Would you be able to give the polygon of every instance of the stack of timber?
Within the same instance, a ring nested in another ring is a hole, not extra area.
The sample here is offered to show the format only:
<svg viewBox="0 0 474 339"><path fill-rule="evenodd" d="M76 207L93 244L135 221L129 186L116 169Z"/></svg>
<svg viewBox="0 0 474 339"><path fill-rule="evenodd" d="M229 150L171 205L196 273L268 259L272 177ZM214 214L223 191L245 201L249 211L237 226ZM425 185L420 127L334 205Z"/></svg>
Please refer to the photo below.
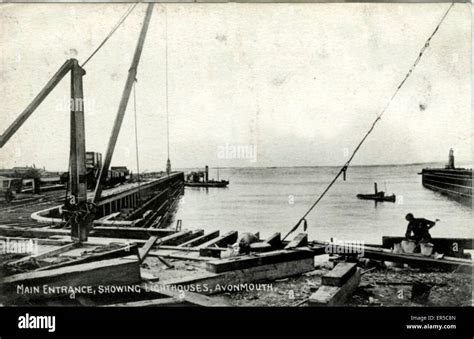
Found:
<svg viewBox="0 0 474 339"><path fill-rule="evenodd" d="M361 276L360 270L355 263L338 263L333 269L321 278L321 285L317 291L311 295L308 301L308 306L334 306L343 305L348 298L349 298L359 285Z"/></svg>
<svg viewBox="0 0 474 339"><path fill-rule="evenodd" d="M230 231L221 236L217 230L208 234L200 235L177 246L159 246L158 249L149 251L148 255L173 260L174 270L165 269L159 272L159 279L161 284L172 286L192 287L204 294L210 295L222 292L219 286L234 285L275 280L303 274L314 270L314 257L317 253L307 248L307 235L302 233L297 235L294 239L288 242L281 242L279 233L273 235L266 239L253 243L250 249L250 253L237 255L224 258L220 258L221 254L229 250L226 246L234 243L238 238L238 231ZM186 263L180 266L177 260ZM179 269L184 273L178 274ZM323 253L323 248L318 252Z"/></svg>
<svg viewBox="0 0 474 339"><path fill-rule="evenodd" d="M72 243L67 230L44 228L23 228L0 227L0 233L6 242L13 235L19 240L32 240L39 245L40 251L24 256L7 257L3 262L3 272L7 275L0 279L0 287L5 298L2 302L9 305L42 304L46 301L51 305L66 304L79 305L154 306L191 304L213 306L227 304L215 295L222 292L217 286L268 281L294 276L314 270L314 257L318 251L322 254L324 249L308 248L307 234L299 234L290 241L282 241L279 232L252 244L250 252L221 259L221 254L228 251L238 238L238 231L230 231L223 234L217 230L206 233L201 229L192 230L125 228L120 232L98 228L85 244ZM132 287L133 292L98 295L80 292L81 286L88 286L94 290L108 285ZM71 299L71 290L57 290L47 295L40 289L43 285L54 287L66 286L80 289L73 292L75 296ZM179 291L193 284L201 296L186 288L186 300ZM29 292L18 295L18 287ZM207 286L205 290L200 290L199 286Z"/></svg>

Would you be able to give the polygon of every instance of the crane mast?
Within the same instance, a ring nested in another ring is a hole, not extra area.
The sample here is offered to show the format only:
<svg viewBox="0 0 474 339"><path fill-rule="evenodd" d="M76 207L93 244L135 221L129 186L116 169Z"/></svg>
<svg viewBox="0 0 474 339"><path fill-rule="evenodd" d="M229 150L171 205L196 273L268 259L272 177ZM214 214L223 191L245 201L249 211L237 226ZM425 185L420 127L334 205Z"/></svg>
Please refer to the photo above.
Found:
<svg viewBox="0 0 474 339"><path fill-rule="evenodd" d="M102 186L106 178L121 127L134 82L136 81L137 70L144 44L152 13L154 5L154 3L149 3L147 9L137 45L135 51L131 66L129 70L128 76L124 87L122 96L117 113L105 156L100 172L98 181L95 188L93 202L95 204L99 202L102 192Z"/></svg>
<svg viewBox="0 0 474 339"><path fill-rule="evenodd" d="M100 200L103 185L107 175L114 150L129 99L133 84L136 79L137 69L149 25L154 4L149 2L132 63L125 86L109 142L105 159L100 171L99 179L95 188L94 195L92 202L88 202L87 193L85 135L84 102L83 87L83 77L86 73L76 59L68 59L53 76L34 99L6 130L0 137L0 148L4 146L64 77L67 73L71 72L71 102L70 125L70 141L69 176L70 198L64 204L63 212L70 222L71 226L71 237L73 241L81 243L87 241L89 231L92 227L96 212L96 205Z"/></svg>

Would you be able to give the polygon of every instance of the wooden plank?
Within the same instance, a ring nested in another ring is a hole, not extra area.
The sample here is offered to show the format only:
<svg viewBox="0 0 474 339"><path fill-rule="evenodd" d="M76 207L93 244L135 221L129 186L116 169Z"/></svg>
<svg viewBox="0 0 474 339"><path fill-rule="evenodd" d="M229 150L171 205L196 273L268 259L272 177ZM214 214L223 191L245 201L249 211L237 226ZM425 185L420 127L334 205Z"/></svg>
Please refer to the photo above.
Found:
<svg viewBox="0 0 474 339"><path fill-rule="evenodd" d="M344 285L340 287L334 286L329 286L323 285L314 293L310 297L308 301L309 306L332 306L343 305L345 301L349 298L359 285L361 276L359 268L355 272Z"/></svg>
<svg viewBox="0 0 474 339"><path fill-rule="evenodd" d="M198 246L218 237L221 231L217 230L206 234L204 234L196 238L190 240L186 242L179 245L181 247L191 247Z"/></svg>
<svg viewBox="0 0 474 339"><path fill-rule="evenodd" d="M457 258L449 257L445 257L441 259L437 259L429 257L422 256L421 254L398 254L372 250L365 249L363 253L363 257L375 260L396 262L417 265L419 265L425 268L428 267L435 267L443 269L451 270L455 269L460 266L468 269L472 269L473 265L472 260L461 259ZM462 272L457 270L456 270L456 272Z"/></svg>
<svg viewBox="0 0 474 339"><path fill-rule="evenodd" d="M148 257L149 256L172 259L186 260L193 261L209 261L214 259L215 258L208 257L192 256L182 255L174 253L170 253L168 254L158 251L151 251L148 253Z"/></svg>
<svg viewBox="0 0 474 339"><path fill-rule="evenodd" d="M336 286L340 287L344 285L349 279L349 278L353 276L357 268L357 264L355 263L341 262L334 267L330 272L321 277L321 281L322 285L332 286Z"/></svg>
<svg viewBox="0 0 474 339"><path fill-rule="evenodd" d="M165 307L172 306L183 306L184 303L185 302L172 297L167 297L163 298L164 297L160 298L146 300L134 301L131 302L119 303L103 305L103 307L148 307L167 306Z"/></svg>
<svg viewBox="0 0 474 339"><path fill-rule="evenodd" d="M272 247L273 248L277 249L281 248L282 245L281 240L281 236L280 232L276 232L266 239L265 242L266 243L270 244Z"/></svg>
<svg viewBox="0 0 474 339"><path fill-rule="evenodd" d="M79 247L82 245L78 243L71 243L66 245L58 247L58 248L43 252L36 255L32 255L24 257L14 261L9 262L8 265L15 265L28 261L32 259L39 259L48 257L62 253L74 248Z"/></svg>
<svg viewBox="0 0 474 339"><path fill-rule="evenodd" d="M238 231L230 231L225 234L198 246L200 250L200 255L203 256L220 257L220 252L212 249L213 246L218 247L224 247L228 245L236 242L238 238Z"/></svg>
<svg viewBox="0 0 474 339"><path fill-rule="evenodd" d="M112 213L104 216L96 220L99 221L106 221L116 217L120 215L122 213L120 212L114 212L116 213Z"/></svg>
<svg viewBox="0 0 474 339"><path fill-rule="evenodd" d="M229 231L223 235L202 244L198 246L198 248L213 247L211 246L223 247L229 244L235 243L237 241L238 237L238 232L236 231Z"/></svg>
<svg viewBox="0 0 474 339"><path fill-rule="evenodd" d="M291 241L285 247L285 249L289 249L299 247L306 246L308 243L308 235L305 233L300 233Z"/></svg>
<svg viewBox="0 0 474 339"><path fill-rule="evenodd" d="M180 237L177 237L170 241L164 242L163 245L178 246L182 244L192 240L203 235L205 230L201 229L195 229L197 230L192 230L191 232ZM183 231L178 232L179 233Z"/></svg>
<svg viewBox="0 0 474 339"><path fill-rule="evenodd" d="M70 236L70 230L64 230L37 228L10 227L0 227L0 235L8 237L16 237L39 238L47 238L55 235Z"/></svg>
<svg viewBox="0 0 474 339"><path fill-rule="evenodd" d="M143 245L143 247L138 249L139 258L140 262L143 262L146 257L151 249L155 244L159 238L156 236L151 236L147 242Z"/></svg>
<svg viewBox="0 0 474 339"><path fill-rule="evenodd" d="M127 257L131 255L138 257L138 248L137 244L127 244L122 247L117 249L112 250L84 256L77 259L63 262L56 264L45 266L35 270L36 272L41 271L50 270L64 267L71 266L104 260L123 257Z"/></svg>
<svg viewBox="0 0 474 339"><path fill-rule="evenodd" d="M188 291L184 290L182 291L178 291L171 289L163 283L159 284L155 283L142 283L142 289L146 291L153 290L159 291L158 293L162 294L175 299L190 303L197 306L214 307L231 306L228 302L221 298L214 298L198 293Z"/></svg>
<svg viewBox="0 0 474 339"><path fill-rule="evenodd" d="M151 236L158 236L163 237L177 232L173 230L169 229L154 229L131 227L95 226L92 231L90 235L96 237L110 237L115 238L138 239L147 239Z"/></svg>
<svg viewBox="0 0 474 339"><path fill-rule="evenodd" d="M183 239L187 239L192 233L192 231L188 230L184 230L161 238L159 244L162 245L174 245L181 243L182 238Z"/></svg>
<svg viewBox="0 0 474 339"><path fill-rule="evenodd" d="M254 243L250 244L250 251L259 253L272 251L273 249L271 245L265 242L256 242L258 243Z"/></svg>
<svg viewBox="0 0 474 339"><path fill-rule="evenodd" d="M22 273L0 279L0 288L5 295L14 299L23 298L29 299L45 297L50 298L54 295L66 295L71 293L67 291L56 291L50 294L42 294L42 288L39 288L39 293L28 294L21 295L17 294L17 287L30 287L48 285L48 287L66 287L85 286L112 285L125 285L139 283L141 279L139 261L135 256L123 258L118 258L70 266L46 271Z"/></svg>
<svg viewBox="0 0 474 339"><path fill-rule="evenodd" d="M218 248L211 247L208 247L204 248L200 248L199 251L199 255L203 257L209 257L216 258L220 258L221 256L222 249Z"/></svg>
<svg viewBox="0 0 474 339"><path fill-rule="evenodd" d="M171 280L163 281L162 284L172 285L193 286L202 289L200 293L208 295L229 292L225 289L229 287L233 288L241 285L239 284L245 284L259 282L272 281L276 279L280 279L298 275L314 270L314 257L291 261L276 263L220 273L208 273L197 276L181 278Z"/></svg>
<svg viewBox="0 0 474 339"><path fill-rule="evenodd" d="M189 239L193 239L200 236L204 233L204 230L195 230L193 231L181 231L162 238L155 236L150 237L149 239L141 249L139 249L139 254L140 260L142 263L148 253L154 245L169 245L173 246L189 240Z"/></svg>
<svg viewBox="0 0 474 339"><path fill-rule="evenodd" d="M270 252L228 258L219 260L211 261L206 264L206 269L211 272L218 273L235 270L248 268L258 266L278 263L292 261L301 259L312 258L314 259L314 255L311 251L293 250L279 250Z"/></svg>
<svg viewBox="0 0 474 339"><path fill-rule="evenodd" d="M71 243L71 241L69 238L64 240L49 239L45 238L40 239L34 238L14 237L4 237L0 236L0 241L19 241L32 240L39 245L45 245L62 246L67 245Z"/></svg>
<svg viewBox="0 0 474 339"><path fill-rule="evenodd" d="M146 229L130 227L117 227L95 226L89 235L96 237L127 238L125 239L147 239L152 235L164 236L175 233L175 230L163 229ZM70 236L70 230L62 229L36 228L12 227L4 227L0 226L0 236L13 237L42 238L48 238L54 236Z"/></svg>

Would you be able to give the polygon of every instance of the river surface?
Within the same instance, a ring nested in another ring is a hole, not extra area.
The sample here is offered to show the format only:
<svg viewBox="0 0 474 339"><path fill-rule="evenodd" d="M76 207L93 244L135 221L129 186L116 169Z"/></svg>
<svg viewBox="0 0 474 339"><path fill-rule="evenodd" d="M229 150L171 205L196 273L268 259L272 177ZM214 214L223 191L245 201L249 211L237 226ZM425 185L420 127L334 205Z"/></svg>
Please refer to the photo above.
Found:
<svg viewBox="0 0 474 339"><path fill-rule="evenodd" d="M348 168L346 182L340 178L327 194L307 217L309 238L321 240L335 239L347 241L363 241L367 243L381 243L382 235L402 236L405 232L407 223L404 218L407 213L433 220L437 218L441 220L431 231L433 237L473 237L473 210L437 193L424 188L421 184L421 176L417 174L425 165L403 165L401 166L361 166ZM207 231L220 230L221 234L230 230L259 232L263 238L277 232L284 234L297 222L340 169L336 167L295 167L293 168L223 168L219 170L219 179L230 179L228 188L185 188L185 193L178 205L175 218L183 220L183 228L193 229L202 228ZM374 193L374 182L378 182L378 189L390 194L395 193L397 198L395 203L388 202L378 203L356 199L358 193ZM210 169L210 178L217 176L216 169ZM442 167L442 164L431 164L430 167Z"/></svg>

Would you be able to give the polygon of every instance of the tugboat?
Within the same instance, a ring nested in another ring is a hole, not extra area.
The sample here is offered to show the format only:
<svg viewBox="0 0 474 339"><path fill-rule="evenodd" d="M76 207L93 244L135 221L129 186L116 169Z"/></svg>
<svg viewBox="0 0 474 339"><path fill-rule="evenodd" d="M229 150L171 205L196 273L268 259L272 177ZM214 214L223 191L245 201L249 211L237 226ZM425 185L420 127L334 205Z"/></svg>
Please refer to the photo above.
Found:
<svg viewBox="0 0 474 339"><path fill-rule="evenodd" d="M389 195L386 196L384 191L382 191L378 192L377 185L377 183L374 183L375 194L357 194L357 198L361 199L362 200L373 200L377 202L381 202L385 201L390 202L395 202L396 198L395 194Z"/></svg>
<svg viewBox="0 0 474 339"><path fill-rule="evenodd" d="M438 192L458 202L471 207L472 209L472 169L460 168L455 168L454 157L454 153L452 149L450 149L449 154L448 164L445 165L445 168L424 168L420 174L422 177L422 185L426 188Z"/></svg>
<svg viewBox="0 0 474 339"><path fill-rule="evenodd" d="M192 172L186 175L186 179L184 185L188 187L225 187L229 184L229 180L219 180L209 179L209 168L206 164L205 171Z"/></svg>

